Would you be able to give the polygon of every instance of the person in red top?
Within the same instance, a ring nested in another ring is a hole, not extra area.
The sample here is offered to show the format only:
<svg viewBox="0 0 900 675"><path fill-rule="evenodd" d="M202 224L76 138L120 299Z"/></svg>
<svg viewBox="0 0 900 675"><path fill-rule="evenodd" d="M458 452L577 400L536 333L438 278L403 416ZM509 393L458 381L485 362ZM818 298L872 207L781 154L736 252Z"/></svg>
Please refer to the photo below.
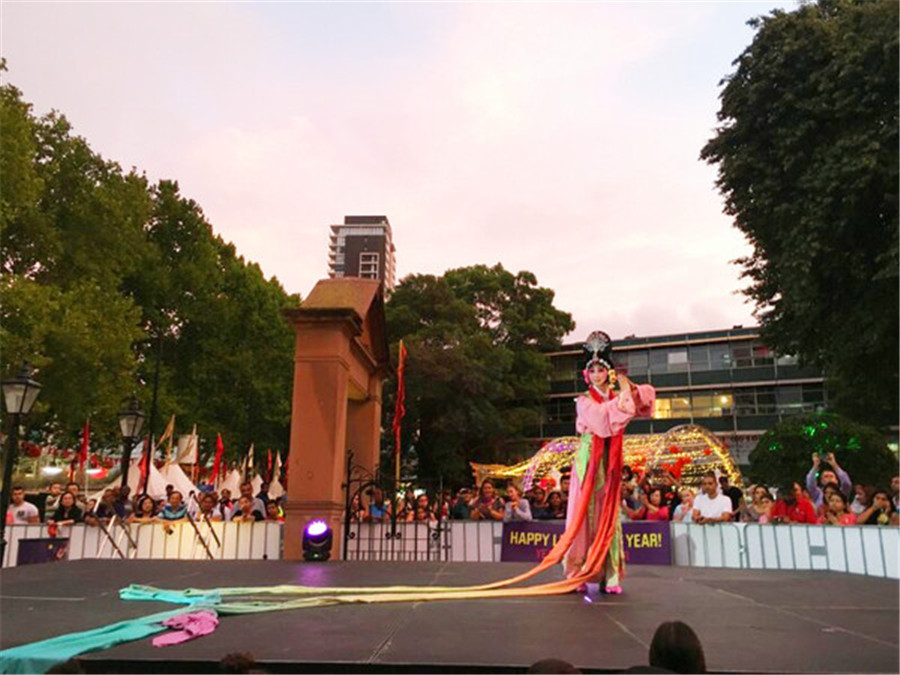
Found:
<svg viewBox="0 0 900 675"><path fill-rule="evenodd" d="M800 523L815 524L817 520L816 512L812 502L804 497L800 483L794 482L786 485L779 490L779 498L772 508L770 515L770 522L777 523Z"/></svg>
<svg viewBox="0 0 900 675"><path fill-rule="evenodd" d="M650 488L647 494L642 495L642 502L643 506L638 512L634 514L633 520L662 521L667 521L669 518L669 512L668 501L662 486L657 485Z"/></svg>

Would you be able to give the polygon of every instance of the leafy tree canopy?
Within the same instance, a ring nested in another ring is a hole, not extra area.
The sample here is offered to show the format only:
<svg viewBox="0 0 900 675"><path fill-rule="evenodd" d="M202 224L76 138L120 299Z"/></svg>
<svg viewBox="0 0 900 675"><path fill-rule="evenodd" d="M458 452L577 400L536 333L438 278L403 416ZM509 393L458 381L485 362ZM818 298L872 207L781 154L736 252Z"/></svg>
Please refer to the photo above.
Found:
<svg viewBox="0 0 900 675"><path fill-rule="evenodd" d="M745 292L755 303L765 340L782 353L790 353L824 368L837 409L859 420L881 425L896 423L898 407L898 3L892 0L820 0L788 13L780 10L750 23L758 31L752 43L735 61L736 70L724 80L717 133L701 151L701 158L718 165L718 185L725 198L726 211L753 246L753 254L739 261L750 284Z"/></svg>
<svg viewBox="0 0 900 675"><path fill-rule="evenodd" d="M756 447L750 454L750 475L752 479L773 487L779 487L785 480L795 480L801 483L812 466L812 453L820 454L823 461L822 468L828 468L825 455L833 452L838 464L847 472L854 483L888 486L891 477L897 473L897 458L887 447L883 435L873 428L859 424L833 413L816 413L789 418L779 423L762 436Z"/></svg>
<svg viewBox="0 0 900 675"><path fill-rule="evenodd" d="M561 338L575 327L570 315L553 307L554 292L540 286L531 272L511 273L498 264L493 267L481 265L451 270L440 276L412 275L402 280L386 304L387 324L394 350L399 339L403 339L408 349L406 376L406 416L403 423L403 449L416 453L419 480L469 481L468 461L507 461L525 451L524 434L538 424L542 398L548 390L549 359L541 351L559 345ZM384 428L391 429L396 381L386 384ZM393 441L386 441L386 450L393 450Z"/></svg>
<svg viewBox="0 0 900 675"><path fill-rule="evenodd" d="M243 456L252 442L258 450L287 448L291 398L293 332L281 316L281 310L299 303L274 279L267 280L258 266L243 260L233 246L216 235L196 202L181 196L177 182L164 180L154 186L135 171L127 172L93 152L86 140L74 135L65 117L55 112L37 118L14 85L0 86L0 123L4 136L0 149L0 173L5 181L0 196L0 341L0 368L4 377L16 371L24 358L36 365L43 390L28 426L42 438L63 446L74 444L85 419L91 416L94 444L118 443L116 414L134 391L142 401L145 413L150 414L153 385L159 363L158 412L153 430L158 436L170 414L179 416L178 433L187 433L195 422L202 437L213 438L221 431L231 459Z"/></svg>

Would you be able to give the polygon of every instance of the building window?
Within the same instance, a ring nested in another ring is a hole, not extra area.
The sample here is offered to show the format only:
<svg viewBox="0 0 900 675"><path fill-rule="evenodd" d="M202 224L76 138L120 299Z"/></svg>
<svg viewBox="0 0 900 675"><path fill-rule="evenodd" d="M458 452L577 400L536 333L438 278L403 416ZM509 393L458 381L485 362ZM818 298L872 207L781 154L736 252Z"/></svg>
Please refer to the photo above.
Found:
<svg viewBox="0 0 900 675"><path fill-rule="evenodd" d="M692 397L692 408L694 417L718 417L731 416L734 403L734 398L731 393L724 391L704 391L702 392L695 392Z"/></svg>
<svg viewBox="0 0 900 675"><path fill-rule="evenodd" d="M727 370L731 368L731 359L729 346L726 342L709 345L709 361L711 370Z"/></svg>
<svg viewBox="0 0 900 675"><path fill-rule="evenodd" d="M662 349L654 349L649 351L649 367L651 373L664 373L668 372L668 350Z"/></svg>
<svg viewBox="0 0 900 675"><path fill-rule="evenodd" d="M668 372L686 372L688 369L688 354L687 350L684 349L678 350L669 351L667 355L667 362Z"/></svg>
<svg viewBox="0 0 900 675"><path fill-rule="evenodd" d="M359 277L369 279L379 279L379 266L380 254L377 252L361 252L359 259Z"/></svg>
<svg viewBox="0 0 900 675"><path fill-rule="evenodd" d="M795 414L803 412L804 407L802 385L794 385L792 386L785 386L779 387L776 391L776 395L777 407L779 414Z"/></svg>
<svg viewBox="0 0 900 675"><path fill-rule="evenodd" d="M710 351L709 346L705 345L700 346L691 346L688 351L691 371L706 371L710 369Z"/></svg>
<svg viewBox="0 0 900 675"><path fill-rule="evenodd" d="M648 353L645 351L632 351L628 353L628 373L633 375L646 376L648 371L649 361Z"/></svg>
<svg viewBox="0 0 900 675"><path fill-rule="evenodd" d="M773 365L775 361L773 353L767 346L757 342L751 343L744 343L732 346L732 360L736 368Z"/></svg>
<svg viewBox="0 0 900 675"><path fill-rule="evenodd" d="M551 360L552 369L551 370L551 379L554 381L564 381L573 382L577 380L576 376L578 369L578 365L575 359L568 357L558 357Z"/></svg>
<svg viewBox="0 0 900 675"><path fill-rule="evenodd" d="M544 405L544 422L549 424L570 423L575 423L575 403L569 398L560 398L558 399L552 399Z"/></svg>
<svg viewBox="0 0 900 675"><path fill-rule="evenodd" d="M690 392L682 391L684 392L665 392L658 395L655 401L653 415L654 419L687 419L691 418L691 413Z"/></svg>

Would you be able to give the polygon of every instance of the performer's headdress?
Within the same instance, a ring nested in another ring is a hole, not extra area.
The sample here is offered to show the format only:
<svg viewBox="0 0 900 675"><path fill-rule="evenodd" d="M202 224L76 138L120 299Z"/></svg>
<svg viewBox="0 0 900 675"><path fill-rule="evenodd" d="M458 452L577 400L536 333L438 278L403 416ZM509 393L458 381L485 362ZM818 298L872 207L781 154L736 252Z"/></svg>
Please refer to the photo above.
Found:
<svg viewBox="0 0 900 675"><path fill-rule="evenodd" d="M585 371L589 370L592 365L599 364L610 370L614 369L612 354L612 343L609 335L602 331L594 331L589 336L583 347L589 360L585 363Z"/></svg>

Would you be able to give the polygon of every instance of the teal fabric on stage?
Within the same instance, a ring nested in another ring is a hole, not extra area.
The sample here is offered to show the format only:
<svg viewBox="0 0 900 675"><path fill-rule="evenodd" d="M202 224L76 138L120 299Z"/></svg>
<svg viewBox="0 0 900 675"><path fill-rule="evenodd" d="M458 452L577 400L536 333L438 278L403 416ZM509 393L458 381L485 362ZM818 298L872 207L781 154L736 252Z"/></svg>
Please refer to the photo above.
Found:
<svg viewBox="0 0 900 675"><path fill-rule="evenodd" d="M44 640L14 647L0 651L0 673L15 675L30 673L44 673L55 664L66 661L83 653L108 648L121 643L141 639L169 629L161 623L170 618L183 614L187 611L196 611L201 608L215 613L214 607L203 607L196 605L190 610L181 608L116 623L90 630L67 634Z"/></svg>
<svg viewBox="0 0 900 675"><path fill-rule="evenodd" d="M192 589L185 591L177 591L157 588L144 585L132 584L118 591L121 600L143 600L165 602L172 604L180 604L195 605L199 604L214 605L221 601L220 593L216 589L199 591Z"/></svg>

